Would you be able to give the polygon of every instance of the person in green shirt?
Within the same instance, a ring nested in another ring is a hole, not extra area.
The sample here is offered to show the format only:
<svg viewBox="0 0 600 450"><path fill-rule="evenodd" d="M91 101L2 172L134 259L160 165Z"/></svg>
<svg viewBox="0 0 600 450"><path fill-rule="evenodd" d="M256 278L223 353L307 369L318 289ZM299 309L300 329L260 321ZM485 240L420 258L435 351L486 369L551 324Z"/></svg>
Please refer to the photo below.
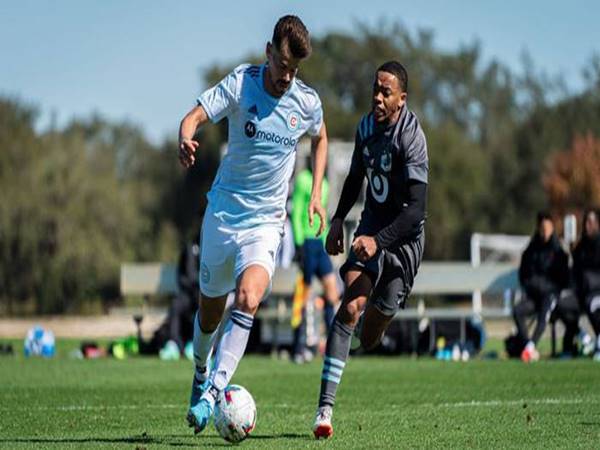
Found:
<svg viewBox="0 0 600 450"><path fill-rule="evenodd" d="M324 309L324 315L327 331L333 319L335 306L339 296L336 277L333 270L333 265L324 247L325 239L328 229L328 223L325 224L325 229L320 238L316 237L320 226L320 218L315 216L313 226L310 225L307 210L310 200L313 181L310 158L307 158L306 168L298 174L295 181L292 199L292 210L291 215L294 240L296 251L296 258L301 269L304 283L303 296L304 305L300 325L294 329L293 348L293 357L295 362L300 363L304 362L306 354L306 329L305 310L306 302L310 296L310 286L314 275L318 277L323 287L325 304ZM329 190L328 181L324 177L322 185L322 206L326 210Z"/></svg>

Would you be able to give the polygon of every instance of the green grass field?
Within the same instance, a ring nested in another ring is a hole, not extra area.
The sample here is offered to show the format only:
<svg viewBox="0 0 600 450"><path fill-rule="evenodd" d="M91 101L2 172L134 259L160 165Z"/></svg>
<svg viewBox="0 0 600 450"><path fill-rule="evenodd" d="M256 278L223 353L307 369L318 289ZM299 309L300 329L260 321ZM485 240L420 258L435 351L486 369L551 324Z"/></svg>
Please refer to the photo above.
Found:
<svg viewBox="0 0 600 450"><path fill-rule="evenodd" d="M600 365L590 360L564 361L544 361L530 366L507 360L474 360L467 363L441 362L429 359L364 357L351 359L344 374L334 415L335 436L329 441L313 441L311 427L319 386L321 360L301 366L264 357L250 356L243 360L233 381L247 387L255 398L258 410L257 427L250 438L239 445L245 448L463 448L468 447L507 448L539 447L552 448L598 448L600 440ZM126 360L71 360L66 357L67 346L62 342L58 357L52 360L26 359L21 356L0 358L0 446L6 448L204 448L230 446L217 435L212 425L203 435L194 436L184 421L192 365L189 361L168 362L147 358L134 358Z"/></svg>

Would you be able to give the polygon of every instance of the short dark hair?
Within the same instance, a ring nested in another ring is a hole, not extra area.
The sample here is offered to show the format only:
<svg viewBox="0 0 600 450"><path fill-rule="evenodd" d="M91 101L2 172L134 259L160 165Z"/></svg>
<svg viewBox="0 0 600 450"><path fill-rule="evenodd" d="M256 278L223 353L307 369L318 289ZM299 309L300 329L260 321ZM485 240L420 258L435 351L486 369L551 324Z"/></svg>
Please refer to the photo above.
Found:
<svg viewBox="0 0 600 450"><path fill-rule="evenodd" d="M392 60L384 63L376 71L383 71L389 73L393 75L398 79L401 91L408 93L408 75L406 70L402 64L397 61Z"/></svg>
<svg viewBox="0 0 600 450"><path fill-rule="evenodd" d="M544 211L539 211L537 214L537 225L539 225L545 220L550 220L552 223L552 218L551 214L547 211L543 210Z"/></svg>
<svg viewBox="0 0 600 450"><path fill-rule="evenodd" d="M272 39L272 43L276 46L277 50L282 52L289 51L292 57L302 59L310 56L312 50L310 40L309 33L304 24L296 15L286 15L279 19L275 26Z"/></svg>

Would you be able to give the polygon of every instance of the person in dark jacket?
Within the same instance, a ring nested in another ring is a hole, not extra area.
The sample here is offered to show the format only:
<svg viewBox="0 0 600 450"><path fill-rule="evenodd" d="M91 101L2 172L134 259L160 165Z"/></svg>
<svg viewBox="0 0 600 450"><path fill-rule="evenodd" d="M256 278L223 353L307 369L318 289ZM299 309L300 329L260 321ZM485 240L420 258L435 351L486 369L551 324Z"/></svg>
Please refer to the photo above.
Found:
<svg viewBox="0 0 600 450"><path fill-rule="evenodd" d="M193 322L198 303L199 295L199 236L194 241L187 244L182 248L179 259L177 269L177 281L179 292L170 305L167 321L169 325L169 335L170 339L176 342L182 355L187 342L192 340L193 336Z"/></svg>
<svg viewBox="0 0 600 450"><path fill-rule="evenodd" d="M177 279L178 293L172 300L167 315L159 327L155 330L151 339L147 341L143 339L141 329L142 315L135 316L134 320L136 324L139 349L140 354L149 355L154 355L158 354L167 359L177 359L185 353L185 344L193 339L194 320L197 308L199 296L199 233L193 242L184 245L180 253L177 268ZM171 341L177 345L171 345Z"/></svg>
<svg viewBox="0 0 600 450"><path fill-rule="evenodd" d="M537 217L537 229L523 255L519 271L519 280L526 296L514 309L514 317L519 337L526 344L521 354L521 359L526 362L536 361L540 358L536 345L543 333L562 289L568 284L569 273L568 264L568 256L562 248L554 230L552 219L548 213L540 212ZM536 325L533 334L529 336L527 324L527 318L534 314L536 318Z"/></svg>
<svg viewBox="0 0 600 450"><path fill-rule="evenodd" d="M550 319L550 322L562 321L564 328L564 333L562 341L562 352L560 355L561 358L568 358L575 357L579 354L578 337L581 330L579 326L579 322L581 311L577 297L572 289L567 289L562 292L558 300L555 308Z"/></svg>
<svg viewBox="0 0 600 450"><path fill-rule="evenodd" d="M581 239L573 251L573 276L575 283L575 289L582 311L585 311L596 335L596 348L594 359L600 362L600 222L600 211L590 209L585 212Z"/></svg>

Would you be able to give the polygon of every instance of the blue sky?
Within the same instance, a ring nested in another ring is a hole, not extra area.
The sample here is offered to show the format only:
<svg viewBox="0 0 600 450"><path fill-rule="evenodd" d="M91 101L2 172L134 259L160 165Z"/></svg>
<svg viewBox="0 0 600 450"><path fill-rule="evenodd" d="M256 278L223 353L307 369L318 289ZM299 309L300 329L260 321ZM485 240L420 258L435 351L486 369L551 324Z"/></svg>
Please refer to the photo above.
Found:
<svg viewBox="0 0 600 450"><path fill-rule="evenodd" d="M247 54L263 50L278 16L292 12L302 18L313 35L321 35L331 30L351 31L357 19L374 25L382 17L401 20L409 29L428 28L435 32L437 46L446 49L456 49L461 43L480 42L485 60L496 58L519 70L522 52L527 49L539 69L551 75L562 74L570 89L576 91L582 87L581 70L594 52L600 52L600 3L592 1L495 1L382 1L378 0L314 1L263 1L245 2L159 1L3 0L0 4L0 95L17 97L41 109L40 127L48 125L51 110L55 112L60 127L76 116L88 116L94 111L114 120L126 119L141 126L153 141L159 141L169 134L174 134L181 117L191 106L203 87L201 78L202 70L216 62L225 63L240 61Z"/></svg>

